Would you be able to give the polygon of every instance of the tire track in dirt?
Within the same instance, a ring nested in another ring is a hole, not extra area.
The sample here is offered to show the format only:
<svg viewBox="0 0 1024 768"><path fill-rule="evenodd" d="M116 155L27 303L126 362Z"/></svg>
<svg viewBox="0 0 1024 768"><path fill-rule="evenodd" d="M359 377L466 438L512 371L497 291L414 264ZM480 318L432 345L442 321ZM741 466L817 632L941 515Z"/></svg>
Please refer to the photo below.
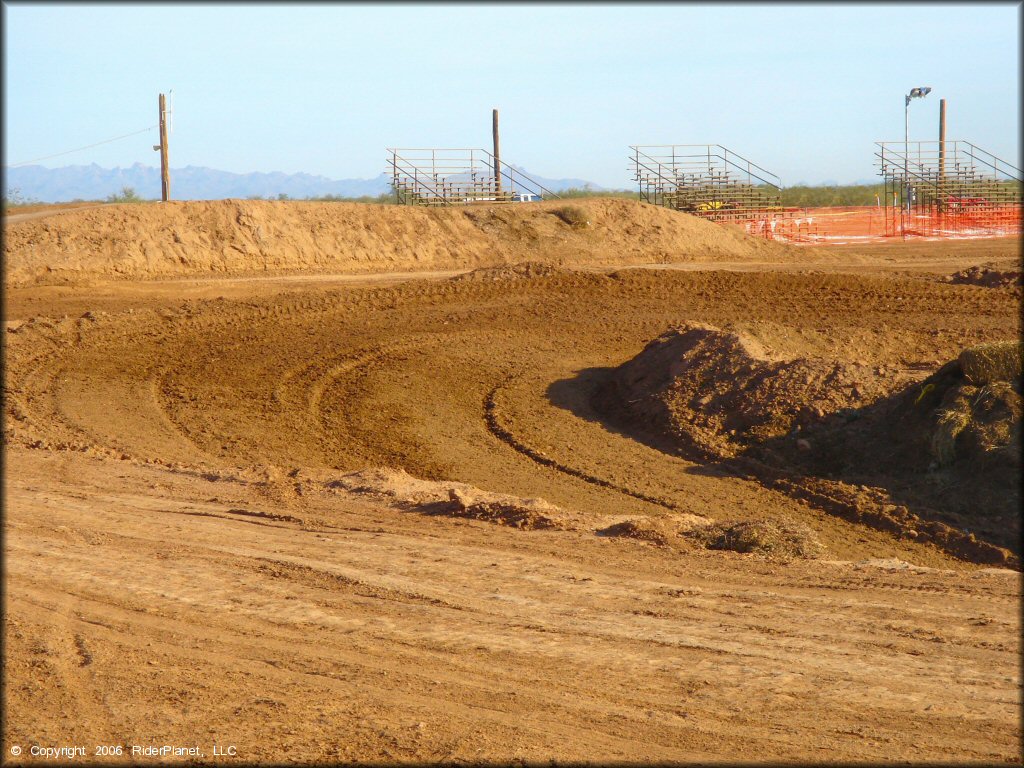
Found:
<svg viewBox="0 0 1024 768"><path fill-rule="evenodd" d="M516 378L514 374L508 377L490 390L484 402L483 415L488 431L496 438L517 452L539 465L547 467L590 484L619 493L677 512L685 512L689 511L671 501L640 492L614 483L563 463L547 456L542 452L530 447L517 438L509 427L503 424L496 401L498 392L512 383Z"/></svg>
<svg viewBox="0 0 1024 768"><path fill-rule="evenodd" d="M255 530L224 519L187 518L178 534L181 551L164 552L167 524L152 525L139 500L85 498L30 519L23 515L33 497L20 498L18 530L29 524L37 532L10 551L20 615L34 595L49 606L54 585L72 595L84 617L109 627L108 654L89 665L108 672L113 654L129 662L117 674L127 685L156 673L162 685L146 697L188 688L191 705L210 713L213 699L225 702L224 717L256 697L280 698L288 690L305 721L316 722L303 702L366 697L434 728L454 733L474 721L533 743L580 738L599 751L635 748L641 733L647 754L681 758L738 742L769 756L797 756L806 745L828 739L832 755L880 758L896 753L932 756L949 747L944 718L966 715L957 732L957 752L991 756L1006 750L1007 738L985 744L1013 706L1013 686L988 659L1009 658L1012 615L1008 604L984 633L960 624L979 614L973 596L936 593L911 603L851 585L834 601L811 585L792 587L794 576L820 577L805 564L782 570L763 582L742 570L751 562L705 558L672 566L651 547L617 547L569 535L487 530L436 518L437 539L402 517L390 519L379 533L353 531L321 538L288 526ZM72 522L85 530L116 531L94 546L54 545L53 530ZM868 717L873 743L832 730ZM194 685L210 669L220 670L216 690ZM878 572L879 580L907 583L919 575ZM934 574L938 585L954 583L959 575ZM424 595L408 603L393 590ZM785 716L786 733L770 728ZM39 571L40 556L54 567ZM992 579L1008 591L1012 581Z"/></svg>
<svg viewBox="0 0 1024 768"><path fill-rule="evenodd" d="M359 469L371 463L386 463L486 486L509 478L499 454L476 436L492 440L524 459L507 489L526 495L545 495L547 479L531 475L530 467L544 467L569 482L551 484L556 503L600 508L617 497L668 510L692 513L696 507L658 490L673 488L668 462L642 488L627 481L643 454L619 463L598 429L572 425L581 416L567 410L557 425L530 421L525 432L516 412L539 393L515 393L511 411L502 402L518 383L500 380L509 366L544 367L566 342L573 343L575 360L608 362L601 343L624 349L674 317L714 315L730 307L781 339L791 327L816 324L786 344L820 343L827 335L812 310L821 293L829 305L855 302L860 290L872 306L912 304L909 322L920 336L942 296L968 290L924 283L859 279L853 287L832 276L775 276L768 280L793 291L790 326L767 302L779 286L759 286L752 275L687 273L592 275L560 273L535 279L427 284L268 297L254 302L189 301L177 309L65 322L44 331L59 340L51 356L37 359L35 379L17 378L10 409L28 420L10 419L21 437L34 432L43 445L61 445L201 473L268 467L331 466ZM810 514L792 503L796 491L781 487L777 497L735 487L727 500L715 499L714 480L683 476L678 482L702 510L779 505L780 514ZM1006 326L1002 304L978 289L960 313L988 307L973 335ZM578 312L597 307L605 320L575 344ZM580 463L543 448L578 437L587 441ZM31 359L26 346L35 322L13 335L19 362ZM90 370L113 354L123 356L126 365L98 375ZM450 429L428 410L454 407ZM847 344L864 345L876 339L859 331ZM838 543L852 530L827 523ZM647 512L637 504L628 511Z"/></svg>

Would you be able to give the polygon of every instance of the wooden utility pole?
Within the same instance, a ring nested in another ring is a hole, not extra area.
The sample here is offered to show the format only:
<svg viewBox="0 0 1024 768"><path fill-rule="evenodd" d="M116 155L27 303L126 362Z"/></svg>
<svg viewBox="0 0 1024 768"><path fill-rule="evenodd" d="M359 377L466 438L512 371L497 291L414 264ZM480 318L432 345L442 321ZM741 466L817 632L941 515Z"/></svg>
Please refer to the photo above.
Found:
<svg viewBox="0 0 1024 768"><path fill-rule="evenodd" d="M161 172L162 201L167 202L170 196L170 179L168 149L167 126L166 99L164 93L159 93L159 120Z"/></svg>
<svg viewBox="0 0 1024 768"><path fill-rule="evenodd" d="M499 114L497 109L493 109L492 118L493 149L495 186L496 196L500 196L501 192L500 152L499 139Z"/></svg>

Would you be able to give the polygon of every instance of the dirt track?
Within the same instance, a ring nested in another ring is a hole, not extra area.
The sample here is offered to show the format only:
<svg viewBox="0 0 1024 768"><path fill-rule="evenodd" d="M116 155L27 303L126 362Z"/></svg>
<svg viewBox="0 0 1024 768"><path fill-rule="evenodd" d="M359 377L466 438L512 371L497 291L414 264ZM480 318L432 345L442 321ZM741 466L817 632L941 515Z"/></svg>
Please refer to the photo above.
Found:
<svg viewBox="0 0 1024 768"><path fill-rule="evenodd" d="M3 745L148 744L234 744L242 761L443 760L1003 761L1020 758L1019 573L960 561L944 550L850 521L758 483L673 455L610 426L591 402L601 376L670 326L689 320L731 326L784 353L857 361L886 372L892 384L921 378L966 345L1018 336L1020 296L1016 289L944 284L933 278L978 264L1017 265L1019 242L917 247L804 252L812 273L787 249L750 246L747 270L613 270L603 253L588 272L559 270L529 278L451 280L448 275L377 288L316 275L304 279L126 282L8 287L6 310L6 731ZM370 466L402 467L416 477L462 481L487 490L545 499L571 512L580 523L569 530L525 530L460 518L332 487L339 475ZM794 520L810 527L828 550L824 560L782 562L671 541L666 545L594 533L619 520L660 522L690 515L716 520Z"/></svg>

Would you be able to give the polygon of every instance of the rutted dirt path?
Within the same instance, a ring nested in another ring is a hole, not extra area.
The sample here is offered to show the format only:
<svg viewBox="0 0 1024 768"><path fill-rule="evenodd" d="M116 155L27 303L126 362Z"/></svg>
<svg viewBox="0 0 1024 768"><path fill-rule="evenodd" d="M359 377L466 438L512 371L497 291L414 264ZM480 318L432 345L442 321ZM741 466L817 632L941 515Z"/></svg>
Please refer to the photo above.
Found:
<svg viewBox="0 0 1024 768"><path fill-rule="evenodd" d="M281 508L267 488L67 454L15 450L7 486L7 743L235 744L245 761L593 759L598 761L795 760L1003 760L1019 745L1019 574L1002 571L927 570L889 560L776 564L726 553L680 554L641 543L566 532L518 531L482 523L389 510L317 491L315 483L303 482L303 506L287 505L294 522L274 520L266 511Z"/></svg>

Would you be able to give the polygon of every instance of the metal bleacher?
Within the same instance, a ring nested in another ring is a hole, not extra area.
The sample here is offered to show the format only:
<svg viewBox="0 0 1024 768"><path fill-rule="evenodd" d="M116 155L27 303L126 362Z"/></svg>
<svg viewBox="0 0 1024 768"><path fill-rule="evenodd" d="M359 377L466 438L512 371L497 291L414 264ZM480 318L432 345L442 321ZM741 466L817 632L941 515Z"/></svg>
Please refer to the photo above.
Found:
<svg viewBox="0 0 1024 768"><path fill-rule="evenodd" d="M630 146L633 176L640 186L640 197L650 203L667 207L717 221L744 221L767 218L782 212L781 181L777 176L720 145L650 145L646 146Z"/></svg>
<svg viewBox="0 0 1024 768"><path fill-rule="evenodd" d="M406 149L388 148L388 168L399 204L431 206L463 205L478 203L506 203L526 200L555 199L558 195L515 167L499 161L496 168L494 155L486 150L477 148L436 148Z"/></svg>

